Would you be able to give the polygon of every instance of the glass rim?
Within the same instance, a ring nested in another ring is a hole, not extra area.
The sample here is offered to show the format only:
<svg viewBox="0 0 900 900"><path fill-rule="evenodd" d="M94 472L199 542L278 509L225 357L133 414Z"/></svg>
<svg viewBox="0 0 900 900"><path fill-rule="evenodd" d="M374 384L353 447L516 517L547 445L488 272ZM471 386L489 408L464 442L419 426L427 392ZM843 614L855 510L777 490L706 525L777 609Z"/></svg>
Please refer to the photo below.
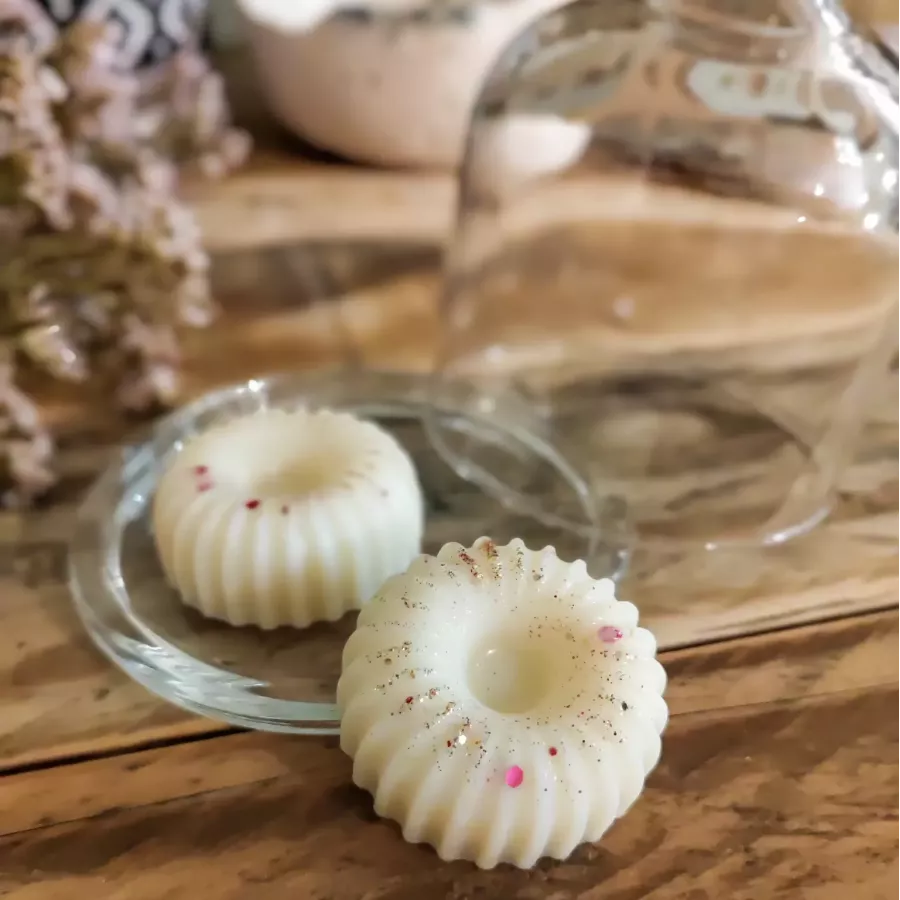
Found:
<svg viewBox="0 0 900 900"><path fill-rule="evenodd" d="M554 459L573 481L581 486L579 493L584 509L588 511L589 523L561 515L549 508L534 496L522 493L508 486L492 471L475 462L470 456L457 453L443 436L446 432L438 417L425 416L426 428L432 446L440 457L463 479L474 484L502 505L549 526L583 536L595 542L605 540L609 534L608 523L602 517L602 505L609 498L595 495L572 464L548 442L536 436L509 429L509 436L546 457ZM775 547L808 533L830 515L837 492L832 490L824 500L823 505L802 521L771 531L767 529L768 520L754 530L738 536L676 538L671 536L661 537L650 534L637 534L626 521L624 530L616 529L620 545L612 547L619 555L624 567L613 576L614 580L622 576L632 553L637 550L652 552L712 552L738 550L750 547ZM489 423L492 428L508 431L494 419Z"/></svg>

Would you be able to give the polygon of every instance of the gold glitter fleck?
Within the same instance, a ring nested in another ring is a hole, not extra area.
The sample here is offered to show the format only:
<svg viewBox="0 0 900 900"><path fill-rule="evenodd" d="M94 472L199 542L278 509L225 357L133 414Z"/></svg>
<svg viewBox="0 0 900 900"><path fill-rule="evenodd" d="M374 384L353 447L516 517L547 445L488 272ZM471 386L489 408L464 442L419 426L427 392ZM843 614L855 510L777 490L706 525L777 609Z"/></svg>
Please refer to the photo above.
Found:
<svg viewBox="0 0 900 900"><path fill-rule="evenodd" d="M498 550L493 540L489 540L484 543L485 554L490 562L492 571L496 579L500 578L502 574L502 567Z"/></svg>
<svg viewBox="0 0 900 900"><path fill-rule="evenodd" d="M517 548L515 566L517 573L522 574L524 571L524 552L521 548Z"/></svg>

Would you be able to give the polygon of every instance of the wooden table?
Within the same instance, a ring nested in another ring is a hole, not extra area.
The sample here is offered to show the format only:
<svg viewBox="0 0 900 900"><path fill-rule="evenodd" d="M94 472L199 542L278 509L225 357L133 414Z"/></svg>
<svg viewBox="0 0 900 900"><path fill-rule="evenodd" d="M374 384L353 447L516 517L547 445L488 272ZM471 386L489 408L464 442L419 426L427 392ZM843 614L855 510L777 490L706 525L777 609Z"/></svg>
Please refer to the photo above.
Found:
<svg viewBox="0 0 900 900"><path fill-rule="evenodd" d="M659 596L644 611L663 644L671 715L661 762L640 802L599 847L582 848L565 864L481 872L466 864L442 864L429 849L404 844L395 827L374 817L370 799L350 784L350 765L333 740L244 733L166 705L126 679L95 651L75 620L64 582L64 555L75 503L109 451L130 429L105 407L102 396L47 389L45 406L60 435L64 481L43 510L0 516L0 897L35 900L82 895L105 900L300 898L304 900L516 900L829 900L893 898L897 880L897 550L896 384L887 386L865 445L845 480L835 515L801 551L787 580L764 576L734 592L708 596L690 617ZM211 330L187 340L186 394L261 372L333 363L345 355L402 368L426 368L433 348L436 247L448 223L450 186L445 177L387 174L292 159L263 151L252 169L197 199L215 261L215 284L226 315Z"/></svg>

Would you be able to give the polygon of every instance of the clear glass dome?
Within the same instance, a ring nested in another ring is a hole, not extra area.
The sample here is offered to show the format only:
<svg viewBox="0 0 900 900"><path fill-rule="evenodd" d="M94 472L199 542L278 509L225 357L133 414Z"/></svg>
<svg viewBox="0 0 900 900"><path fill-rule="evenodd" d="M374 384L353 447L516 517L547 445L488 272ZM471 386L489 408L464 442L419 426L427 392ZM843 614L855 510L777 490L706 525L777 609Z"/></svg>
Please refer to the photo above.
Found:
<svg viewBox="0 0 900 900"><path fill-rule="evenodd" d="M605 559L623 559L635 550L762 548L805 533L828 513L837 479L852 452L870 404L893 362L897 331L897 73L831 4L780 0L752 4L722 0L579 0L539 19L509 47L494 69L474 110L460 182L456 232L446 257L442 355L436 389L466 394L470 431L431 424L431 439L456 471L508 505L593 539Z"/></svg>
<svg viewBox="0 0 900 900"><path fill-rule="evenodd" d="M204 396L166 418L113 458L82 504L70 548L69 575L76 608L94 642L131 677L177 705L244 726L301 733L337 731L334 688L353 616L301 630L234 628L201 618L166 584L155 548L149 507L160 474L196 431L263 408L338 407L381 423L407 448L419 472L426 502L425 552L488 534L501 543L518 536L535 548L552 543L564 559L586 558L594 576L644 577L639 601L663 646L732 633L707 615L686 630L668 614L681 604L695 619L708 600L697 587L709 572L751 579L777 562L797 571L820 564L822 547L800 551L802 535L827 514L834 489L895 354L897 293L897 73L829 7L784 3L743 19L723 2L583 2L537 20L501 57L476 106L461 174L458 228L447 254L440 329L440 363L434 377L367 371L332 300L317 319L347 363L328 372L258 377ZM298 294L313 302L330 292L330 265L304 253L296 271ZM342 248L331 261L341 272L350 262ZM739 604L749 591L727 595Z"/></svg>

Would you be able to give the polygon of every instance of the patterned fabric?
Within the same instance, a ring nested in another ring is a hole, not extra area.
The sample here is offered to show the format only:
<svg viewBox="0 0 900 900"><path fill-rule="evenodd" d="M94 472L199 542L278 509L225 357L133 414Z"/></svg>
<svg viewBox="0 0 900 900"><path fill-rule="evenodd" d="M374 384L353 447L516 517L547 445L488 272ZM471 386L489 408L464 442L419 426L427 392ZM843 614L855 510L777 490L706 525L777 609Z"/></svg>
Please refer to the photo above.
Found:
<svg viewBox="0 0 900 900"><path fill-rule="evenodd" d="M115 23L121 30L121 46L123 64L134 67L142 67L156 64L166 59L182 46L199 40L204 23L207 0L38 0L40 4L59 26L65 26L83 16L98 17Z"/></svg>

